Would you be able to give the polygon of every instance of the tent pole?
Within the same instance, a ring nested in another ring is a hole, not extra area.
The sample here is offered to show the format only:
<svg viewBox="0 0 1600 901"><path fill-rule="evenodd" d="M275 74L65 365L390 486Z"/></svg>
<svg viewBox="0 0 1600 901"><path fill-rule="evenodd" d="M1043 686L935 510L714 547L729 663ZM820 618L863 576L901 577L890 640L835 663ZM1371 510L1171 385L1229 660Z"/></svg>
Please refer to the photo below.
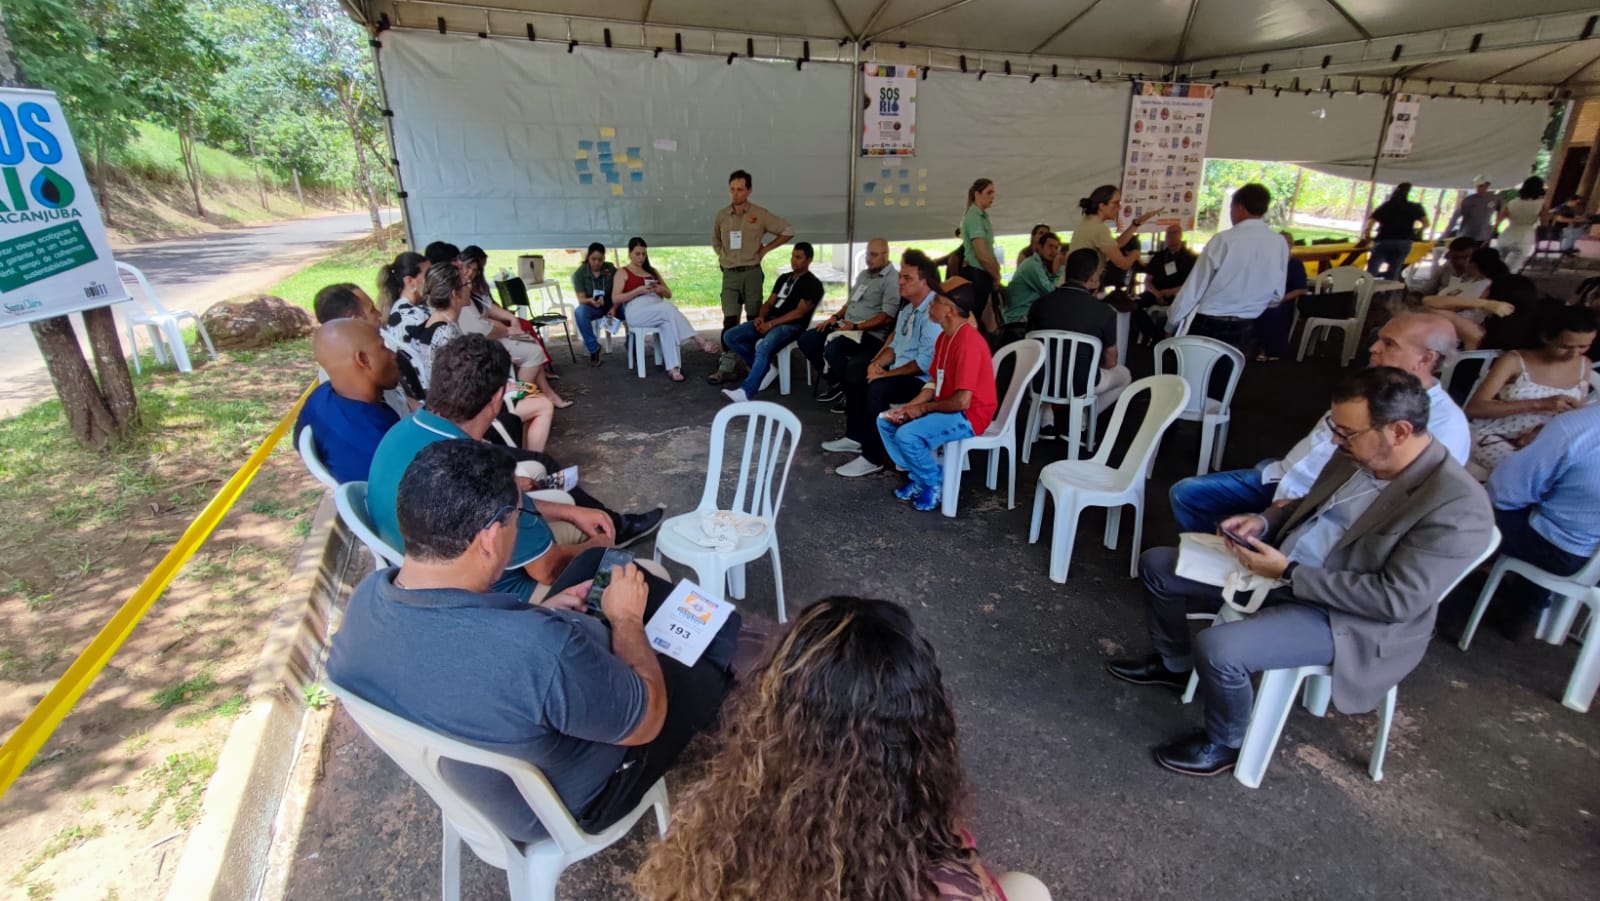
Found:
<svg viewBox="0 0 1600 901"><path fill-rule="evenodd" d="M1376 147L1369 175L1368 194L1366 209L1360 225L1364 228L1375 206L1375 193L1378 171L1391 121L1396 98L1396 94L1392 89L1387 97Z"/></svg>
<svg viewBox="0 0 1600 901"><path fill-rule="evenodd" d="M410 212L408 200L401 174L398 154L396 149L393 116L383 117L384 129L388 142L390 158L393 163L393 175L404 225L407 247L417 248L414 220ZM379 38L370 42L370 50L377 81L381 109L392 109L389 102L381 61L381 32L373 35Z"/></svg>
<svg viewBox="0 0 1600 901"><path fill-rule="evenodd" d="M861 63L861 44L858 40L853 43L852 61L853 71L851 86L851 120L848 173L846 235L847 258L846 265L847 278L845 289L848 296L854 282L854 250L857 192L857 168L860 151L860 140L862 125L862 109L863 81Z"/></svg>

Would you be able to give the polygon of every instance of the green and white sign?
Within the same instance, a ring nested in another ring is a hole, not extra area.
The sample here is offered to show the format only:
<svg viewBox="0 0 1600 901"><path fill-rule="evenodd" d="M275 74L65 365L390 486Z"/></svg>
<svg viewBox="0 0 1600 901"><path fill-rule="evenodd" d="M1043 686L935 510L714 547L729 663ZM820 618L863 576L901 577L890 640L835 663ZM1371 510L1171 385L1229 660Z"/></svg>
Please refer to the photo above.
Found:
<svg viewBox="0 0 1600 901"><path fill-rule="evenodd" d="M117 273L101 217L69 129L54 93L44 91L0 88L0 328L129 300Z"/></svg>

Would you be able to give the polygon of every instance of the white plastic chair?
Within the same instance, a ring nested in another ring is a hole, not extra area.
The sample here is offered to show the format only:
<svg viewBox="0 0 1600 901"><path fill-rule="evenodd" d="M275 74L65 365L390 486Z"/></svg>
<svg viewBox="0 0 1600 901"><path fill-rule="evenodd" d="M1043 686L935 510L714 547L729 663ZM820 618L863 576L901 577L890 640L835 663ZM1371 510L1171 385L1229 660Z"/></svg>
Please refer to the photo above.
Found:
<svg viewBox="0 0 1600 901"><path fill-rule="evenodd" d="M1025 339L1004 346L993 357L994 370L997 376L1005 359L1014 358L1013 372L994 417L982 435L947 443L943 445L941 511L944 516L954 518L957 514L961 475L971 451L989 450L987 486L991 491L996 489L1001 451L1007 452L1008 484L1007 509L1014 509L1017 460L1015 425L1024 390L1043 366L1044 346L1040 341Z"/></svg>
<svg viewBox="0 0 1600 901"><path fill-rule="evenodd" d="M367 481L358 481L339 484L335 491L335 503L340 517L351 530L366 546L374 557L375 570L390 566L400 566L404 555L379 536L372 521L367 503Z"/></svg>
<svg viewBox="0 0 1600 901"><path fill-rule="evenodd" d="M637 807L599 834L589 834L580 827L540 771L525 761L457 740L400 717L363 699L328 678L321 683L340 700L355 723L439 805L443 822L442 865L442 897L447 901L461 901L461 845L463 841L483 862L507 872L511 901L554 901L560 875L571 865L601 852L628 834L648 810L654 809L659 836L665 837L670 821L669 800L663 779L649 788ZM453 788L443 777L440 766L445 759L490 768L508 776L550 837L522 845L505 836L473 803Z"/></svg>
<svg viewBox="0 0 1600 901"><path fill-rule="evenodd" d="M1374 279L1364 270L1346 266L1333 268L1320 274L1316 282L1316 293L1352 291L1356 294L1352 318L1342 319L1311 317L1303 319L1303 330L1296 360L1303 361L1314 336L1320 331L1338 329L1343 337L1342 365L1349 366L1358 348L1373 292Z"/></svg>
<svg viewBox="0 0 1600 901"><path fill-rule="evenodd" d="M314 478L329 488L337 489L340 484L321 460L314 443L311 425L302 428L296 443L300 455L305 465Z"/></svg>
<svg viewBox="0 0 1600 901"><path fill-rule="evenodd" d="M1263 671L1234 774L1237 781L1250 788L1258 788L1266 771L1302 683L1305 687L1303 704L1314 716L1325 717L1331 697L1332 682L1330 665L1316 665ZM1369 774L1374 782L1382 781L1384 760L1397 699L1397 685L1387 690L1380 712L1380 719L1369 764ZM1497 528L1484 551L1454 579L1440 595L1440 600L1447 596L1461 581L1494 553L1502 537ZM1219 621L1231 621L1244 618L1225 605ZM1191 674L1191 694L1196 677Z"/></svg>
<svg viewBox="0 0 1600 901"><path fill-rule="evenodd" d="M1029 543L1039 542L1047 491L1056 508L1052 529L1049 571L1050 580L1060 583L1066 582L1080 513L1084 507L1107 507L1104 543L1109 550L1116 550L1122 505L1133 505L1135 514L1130 575L1136 577L1143 522L1146 475L1163 435L1187 403L1190 387L1176 375L1154 375L1133 382L1117 400L1107 436L1092 460L1064 460L1051 463L1041 470L1034 500ZM1131 400L1142 393L1149 393L1149 408L1118 468L1111 468L1108 461Z"/></svg>
<svg viewBox="0 0 1600 901"><path fill-rule="evenodd" d="M1032 445L1038 440L1042 405L1046 403L1067 407L1068 460L1079 458L1080 440L1084 458L1095 444L1098 413L1098 406L1095 391L1103 349L1098 338L1065 330L1034 330L1026 333L1025 337L1041 342L1044 348L1043 387L1034 392L1026 427L1022 460L1030 462ZM1084 395L1075 395L1072 375L1086 356L1089 361L1089 383ZM1087 428L1087 441L1081 438Z"/></svg>
<svg viewBox="0 0 1600 901"><path fill-rule="evenodd" d="M217 360L217 353L199 316L187 310L169 311L162 305L142 271L126 263L118 262L116 266L121 280L133 300L125 312L131 356L136 374L142 372L136 329L143 326L147 331L158 364L166 364L169 352L177 369L181 372L192 372L192 366L183 338L180 323L185 319L193 320L198 334L205 346L211 360ZM145 308L146 301L151 309Z"/></svg>
<svg viewBox="0 0 1600 901"><path fill-rule="evenodd" d="M629 366L636 369L637 376L642 379L646 377L646 346L650 345L654 350L655 362L657 366L665 365L660 342L660 329L654 328L629 326L624 321L625 351ZM652 338L656 341L650 344Z"/></svg>
<svg viewBox="0 0 1600 901"><path fill-rule="evenodd" d="M708 472L701 500L694 511L667 519L656 534L654 559L660 561L664 556L693 568L701 588L737 599L745 597L745 564L770 553L775 585L777 620L787 622L776 524L788 474L802 429L796 415L772 402L749 401L723 406L712 423ZM759 518L764 525L760 535L739 538L737 547L724 551L706 547L687 537L700 533L703 515L722 509ZM736 419L745 420L745 436L736 471L731 506L719 504L727 429Z"/></svg>
<svg viewBox="0 0 1600 901"><path fill-rule="evenodd" d="M1503 555L1496 561L1480 594L1458 645L1462 651L1466 651L1501 580L1507 572L1513 572L1555 595L1550 606L1540 620L1536 637L1552 645L1564 644L1580 608L1588 606L1591 624L1600 614L1600 554L1598 549L1585 565L1572 575L1561 577L1514 557ZM1587 712L1600 685L1600 632L1591 625L1589 635L1568 682L1562 702L1564 706L1579 712Z"/></svg>
<svg viewBox="0 0 1600 901"><path fill-rule="evenodd" d="M1494 361L1502 352L1497 350L1466 350L1453 353L1447 356L1442 365L1439 377L1440 384L1453 399L1458 396L1453 390L1455 377L1457 369L1464 365L1477 367L1475 376L1464 394L1460 395L1460 403L1464 406L1488 372Z"/></svg>
<svg viewBox="0 0 1600 901"><path fill-rule="evenodd" d="M1207 337L1191 335L1164 339L1155 346L1155 370L1158 375L1168 371L1167 363L1169 351L1174 361L1175 374L1185 379L1190 389L1188 401L1178 418L1184 421L1199 422L1201 426L1200 458L1196 475L1205 475L1210 468L1220 469L1230 421L1232 397L1237 387L1245 362L1244 353L1227 343ZM1221 363L1231 363L1231 369L1221 398L1212 398L1207 395L1215 368Z"/></svg>

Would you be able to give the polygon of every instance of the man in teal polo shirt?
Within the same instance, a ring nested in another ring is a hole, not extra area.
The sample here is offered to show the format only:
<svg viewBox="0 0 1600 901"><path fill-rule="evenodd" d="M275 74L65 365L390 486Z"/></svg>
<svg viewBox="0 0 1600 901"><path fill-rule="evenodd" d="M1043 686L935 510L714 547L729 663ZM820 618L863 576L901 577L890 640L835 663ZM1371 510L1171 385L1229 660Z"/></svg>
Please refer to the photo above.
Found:
<svg viewBox="0 0 1600 901"><path fill-rule="evenodd" d="M481 440L500 409L510 367L509 356L499 344L479 335L466 335L451 342L435 354L429 396L424 407L389 430L375 452L368 481L367 506L379 536L396 549L405 550L397 514L398 487L408 465L422 448L439 441L464 438ZM525 509L519 515L517 535L510 562L493 590L531 599L540 594L541 586L549 586L575 556L591 547L609 547L615 542L614 524L606 511L547 501L534 501L537 513Z"/></svg>
<svg viewBox="0 0 1600 901"><path fill-rule="evenodd" d="M1006 302L1003 315L1005 325L1025 324L1033 304L1041 297L1055 290L1057 279L1055 269L1061 246L1060 236L1050 231L1038 240L1038 250L1020 264L1006 290Z"/></svg>

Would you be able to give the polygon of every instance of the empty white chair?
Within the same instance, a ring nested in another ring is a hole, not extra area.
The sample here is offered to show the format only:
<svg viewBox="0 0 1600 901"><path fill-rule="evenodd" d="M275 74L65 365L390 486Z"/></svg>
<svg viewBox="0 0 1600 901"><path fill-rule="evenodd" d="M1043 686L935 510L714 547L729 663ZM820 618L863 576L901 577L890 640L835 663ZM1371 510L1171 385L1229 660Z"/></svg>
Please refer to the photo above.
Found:
<svg viewBox="0 0 1600 901"><path fill-rule="evenodd" d="M335 488L335 499L336 507L341 518L345 523L367 547L374 557L375 569L401 565L403 553L390 545L379 536L372 521L367 504L367 481L342 483Z"/></svg>
<svg viewBox="0 0 1600 901"><path fill-rule="evenodd" d="M169 351L177 370L181 372L192 372L192 365L184 343L180 322L185 319L192 319L212 361L218 358L208 333L198 315L187 310L169 311L161 303L143 273L129 264L118 262L116 266L123 285L133 299L125 311L131 356L137 373L142 371L137 338L137 328L142 327L147 330L157 363L166 364Z"/></svg>
<svg viewBox="0 0 1600 901"><path fill-rule="evenodd" d="M1375 283L1371 275L1364 270L1346 266L1327 270L1317 277L1316 294L1351 291L1356 294L1352 318L1343 319L1312 317L1303 319L1303 331L1296 359L1302 362L1313 338L1320 331L1338 329L1343 339L1342 365L1348 366L1353 359L1361 338L1361 331L1365 322Z"/></svg>
<svg viewBox="0 0 1600 901"><path fill-rule="evenodd" d="M308 470L316 479L327 487L337 489L339 483L321 460L314 443L311 425L301 429L300 434L296 442L299 453Z"/></svg>
<svg viewBox="0 0 1600 901"><path fill-rule="evenodd" d="M1065 330L1034 330L1026 333L1026 337L1041 342L1044 348L1043 385L1034 393L1026 426L1022 458L1025 463L1031 459L1031 448L1039 437L1042 404L1067 407L1067 425L1064 434L1060 421L1056 423L1057 433L1066 435L1069 443L1067 459L1086 457L1095 443L1098 409L1095 391L1103 349L1098 338ZM1084 394L1076 394L1073 375L1086 365L1089 375ZM1083 451L1081 455L1078 450L1081 440ZM1087 439L1082 438L1087 428Z"/></svg>
<svg viewBox="0 0 1600 901"><path fill-rule="evenodd" d="M1446 357L1440 371L1439 380L1447 394L1464 406L1488 372L1492 364L1501 352L1497 350L1470 350L1454 352ZM1471 374L1470 384L1455 384L1458 370L1464 370L1461 374L1464 383L1467 375Z"/></svg>
<svg viewBox="0 0 1600 901"><path fill-rule="evenodd" d="M1496 561L1480 594L1458 645L1463 652L1467 650L1489 603L1505 574L1513 572L1553 594L1552 603L1540 620L1536 637L1552 645L1563 645L1581 608L1588 607L1591 624L1600 613L1600 554L1598 550L1581 569L1568 577L1557 576L1527 562L1504 554ZM1578 712L1587 712L1600 685L1600 632L1592 626L1565 690L1563 705Z"/></svg>
<svg viewBox="0 0 1600 901"><path fill-rule="evenodd" d="M655 541L655 559L670 558L693 568L701 588L739 600L745 596L745 564L770 553L775 585L777 619L781 623L786 621L782 573L776 531L777 517L801 427L795 415L777 404L759 401L728 404L718 412L712 424L708 471L702 497L695 511L670 518L662 524ZM756 519L762 527L757 535L737 534L735 546L724 550L705 546L690 537L701 534L703 517L720 509ZM736 470L731 503L727 507L719 504L727 430L736 419L745 421L745 437Z"/></svg>
<svg viewBox="0 0 1600 901"><path fill-rule="evenodd" d="M1234 774L1237 781L1250 788L1258 788L1273 754L1302 682L1305 686L1303 704L1314 716L1325 716L1331 697L1332 684L1331 669L1327 664L1263 671ZM1369 764L1369 775L1375 783L1383 779L1383 764L1397 699L1397 685L1389 689L1380 708L1380 720ZM1453 580L1438 597L1441 601L1471 572L1492 555L1500 542L1500 532L1495 528L1484 551ZM1225 606L1220 621L1243 618ZM1196 677L1191 676L1191 694Z"/></svg>
<svg viewBox="0 0 1600 901"><path fill-rule="evenodd" d="M624 322L625 342L625 353L630 367L636 369L637 375L641 379L646 377L646 346L650 345L654 350L655 362L658 367L665 364L660 344L661 338L659 328L633 327ZM650 343L654 338L654 344Z"/></svg>
<svg viewBox="0 0 1600 901"><path fill-rule="evenodd" d="M367 701L327 678L322 684L341 701L353 721L439 805L443 822L442 865L442 898L457 901L461 898L461 845L463 841L483 862L507 872L511 901L554 901L559 877L567 867L604 850L625 836L648 810L654 809L659 836L665 837L669 824L669 800L663 779L656 782L632 811L600 834L589 834L580 827L540 771L528 762L457 740L400 717ZM508 776L550 837L526 844L514 842L446 781L439 767L445 759L494 769Z"/></svg>
<svg viewBox="0 0 1600 901"><path fill-rule="evenodd" d="M1177 375L1185 379L1190 389L1188 401L1178 419L1201 423L1201 445L1197 475L1205 475L1209 468L1220 469L1230 420L1231 402L1245 363L1244 353L1229 344L1209 337L1189 335L1164 339L1154 347L1156 374L1169 372L1169 360ZM1228 364L1230 369L1221 398L1208 397L1208 391L1216 366Z"/></svg>
<svg viewBox="0 0 1600 901"><path fill-rule="evenodd" d="M941 494L941 511L945 517L957 516L961 474L964 469L968 452L989 450L987 485L991 491L996 489L1001 450L1007 452L1008 484L1007 509L1014 508L1017 459L1015 431L1016 419L1024 390L1043 366L1044 345L1036 340L1024 339L1007 345L993 356L994 371L998 375L1004 360L1014 357L1014 366L1010 381L1001 397L995 416L983 434L946 444L942 449L943 476Z"/></svg>
<svg viewBox="0 0 1600 901"><path fill-rule="evenodd" d="M1084 507L1108 507L1104 543L1108 549L1116 550L1122 505L1133 505L1135 514L1130 575L1137 575L1144 509L1146 474L1164 433L1187 403L1189 391L1187 383L1176 375L1154 375L1133 382L1117 400L1107 435L1114 439L1119 433L1132 398L1148 392L1149 406L1120 465L1113 469L1108 462L1115 440L1103 440L1093 460L1066 460L1053 462L1041 470L1035 494L1029 542L1038 543L1047 491L1055 506L1050 552L1049 579L1059 583L1066 582L1080 513Z"/></svg>

